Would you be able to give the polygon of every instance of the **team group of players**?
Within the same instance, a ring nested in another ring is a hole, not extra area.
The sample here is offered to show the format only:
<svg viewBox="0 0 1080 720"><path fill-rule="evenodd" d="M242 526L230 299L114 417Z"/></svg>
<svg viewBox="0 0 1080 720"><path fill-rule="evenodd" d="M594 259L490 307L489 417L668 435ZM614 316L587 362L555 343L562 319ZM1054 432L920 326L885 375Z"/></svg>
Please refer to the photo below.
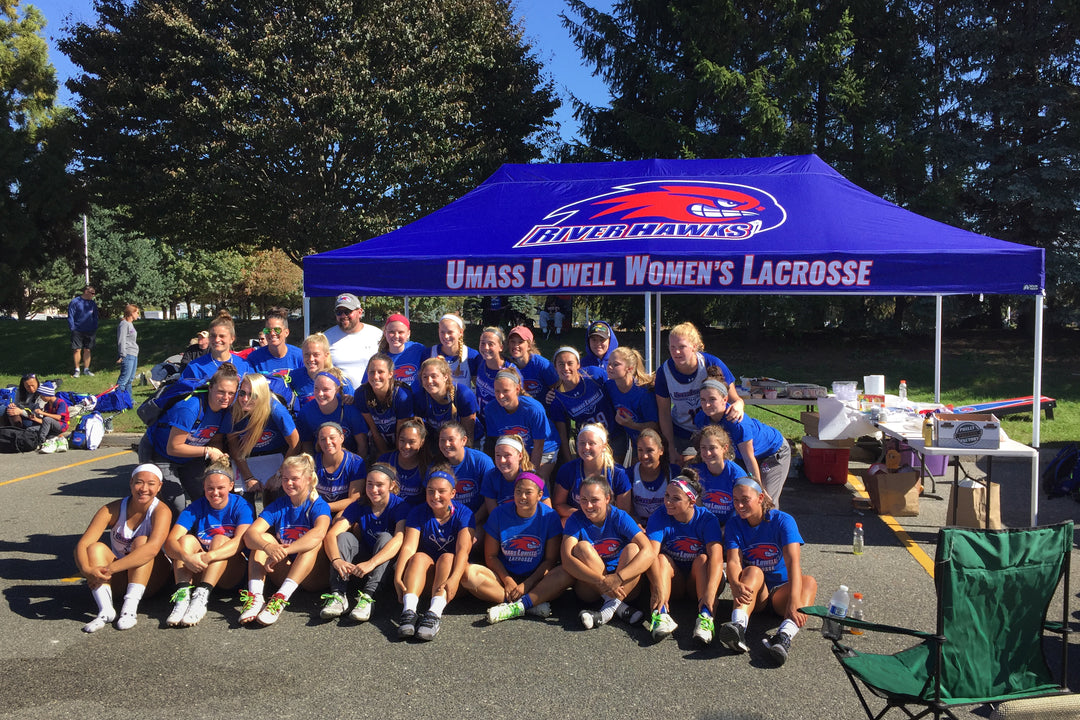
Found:
<svg viewBox="0 0 1080 720"><path fill-rule="evenodd" d="M578 618L586 629L617 619L633 624L645 620L654 640L676 631L669 604L683 597L697 602L693 638L746 653L746 625L754 610L772 609L783 621L764 645L769 658L782 665L805 616L797 609L813 603L817 583L800 569L800 534L792 517L776 508L790 461L788 444L778 431L744 415L732 373L719 359L705 352L699 332L689 322L671 328L668 358L652 378L637 351L620 346L609 324L591 323L584 353L565 345L549 360L539 355L530 328L483 328L477 350L464 346L465 322L450 313L439 320L439 344L429 347L411 341L409 320L393 314L384 325L378 353L367 359L362 378L351 378L332 363L330 342L321 332L307 337L299 349L287 344L287 317L275 312L266 321L268 362L253 353L249 364L230 352L235 332L227 316L210 323L211 351L191 374L209 378L205 390L180 399L146 430L128 496L101 507L76 547L76 560L99 609L84 631L135 626L140 598L174 580L169 626L193 626L205 616L212 589L244 583L239 623L274 624L298 588L323 593L321 618L370 619L379 591L392 585L399 603L398 636L430 641L437 635L445 607L462 589L489 604L488 622L551 614L550 602L571 588L583 605ZM715 625L712 614L726 584L734 603L730 621ZM113 604L113 590L124 595L119 613ZM255 515L255 501L262 493L263 512Z"/></svg>

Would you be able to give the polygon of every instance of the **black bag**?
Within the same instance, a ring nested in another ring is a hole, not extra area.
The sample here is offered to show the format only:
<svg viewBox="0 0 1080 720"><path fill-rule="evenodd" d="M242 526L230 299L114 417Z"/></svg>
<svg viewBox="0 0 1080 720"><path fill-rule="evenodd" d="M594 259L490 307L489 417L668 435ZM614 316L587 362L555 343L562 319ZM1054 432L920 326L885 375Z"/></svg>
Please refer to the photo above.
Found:
<svg viewBox="0 0 1080 720"><path fill-rule="evenodd" d="M40 428L36 426L30 428L0 427L0 453L17 453L32 452L39 447Z"/></svg>

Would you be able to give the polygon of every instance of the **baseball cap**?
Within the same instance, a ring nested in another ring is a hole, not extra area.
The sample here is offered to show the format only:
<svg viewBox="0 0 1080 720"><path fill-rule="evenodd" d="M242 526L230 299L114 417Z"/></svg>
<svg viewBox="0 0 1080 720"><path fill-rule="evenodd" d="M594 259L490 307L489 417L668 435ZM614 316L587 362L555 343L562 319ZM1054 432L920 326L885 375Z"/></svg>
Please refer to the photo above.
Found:
<svg viewBox="0 0 1080 720"><path fill-rule="evenodd" d="M527 326L519 325L510 330L509 335L517 335L527 342L534 342L534 336L532 332Z"/></svg>
<svg viewBox="0 0 1080 720"><path fill-rule="evenodd" d="M209 335L208 331L204 330L198 332L196 337L201 338L207 338L210 336Z"/></svg>
<svg viewBox="0 0 1080 720"><path fill-rule="evenodd" d="M335 306L335 308L339 307L343 307L349 310L355 310L360 308L361 304L357 296L351 293L344 293L337 296Z"/></svg>
<svg viewBox="0 0 1080 720"><path fill-rule="evenodd" d="M598 335L604 338L610 338L611 332L609 326L602 322L594 322L589 327L587 336Z"/></svg>

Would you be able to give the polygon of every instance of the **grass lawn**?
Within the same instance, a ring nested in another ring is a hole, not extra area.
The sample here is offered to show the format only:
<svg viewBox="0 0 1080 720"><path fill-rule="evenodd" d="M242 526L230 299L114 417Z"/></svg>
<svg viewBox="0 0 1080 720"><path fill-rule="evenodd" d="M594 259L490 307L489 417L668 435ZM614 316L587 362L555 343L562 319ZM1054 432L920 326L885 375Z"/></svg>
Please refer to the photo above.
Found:
<svg viewBox="0 0 1080 720"><path fill-rule="evenodd" d="M931 336L885 337L830 331L784 335L763 334L756 342L748 342L743 331L710 330L705 334L706 350L724 360L737 376L767 376L791 382L814 382L828 387L833 380L857 380L861 388L863 375L884 374L889 392L894 392L901 378L906 379L912 400L931 400L933 391L933 341ZM1032 394L1032 339L1017 331L948 331L944 337L942 401L958 405ZM15 384L24 372L36 372L43 378L63 377L63 390L98 394L114 384L118 375L115 345L116 321L102 321L92 367L96 377L71 378L72 362L68 329L64 320L0 322L0 345L13 349L0 358L0 384ZM1080 440L1080 332L1069 330L1047 330L1043 362L1043 394L1056 398L1055 419L1042 423L1042 446ZM205 320L142 320L137 323L141 373L168 356L182 351L196 332L206 327ZM1010 437L1027 444L1031 441L1031 414L1003 417L1003 426ZM542 353L549 358L556 347L568 342L583 350L585 345L584 330L577 329L570 335L539 341ZM754 408L750 413L792 437L802 436L801 425ZM118 415L113 424L117 431L141 432L144 428L132 410ZM413 323L413 339L433 344L437 334L433 323ZM238 322L238 349L262 327L261 321ZM643 333L618 333L620 344L643 348ZM303 330L302 322L293 321L291 342L299 344ZM136 404L152 392L151 386L134 386ZM474 347L480 328L471 327L466 339Z"/></svg>

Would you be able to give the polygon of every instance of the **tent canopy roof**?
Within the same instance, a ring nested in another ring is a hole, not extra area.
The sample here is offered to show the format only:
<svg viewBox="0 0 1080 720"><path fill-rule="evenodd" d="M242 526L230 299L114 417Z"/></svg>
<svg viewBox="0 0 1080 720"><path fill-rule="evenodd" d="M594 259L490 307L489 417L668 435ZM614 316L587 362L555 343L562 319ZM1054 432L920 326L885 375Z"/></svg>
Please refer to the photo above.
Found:
<svg viewBox="0 0 1080 720"><path fill-rule="evenodd" d="M609 163L504 165L474 190L445 207L399 229L357 244L304 258L305 295L325 296L347 291L369 295L614 294L643 292L898 295L965 294L1040 294L1044 287L1044 251L1039 248L996 240L924 218L858 188L815 155L724 160L653 160Z"/></svg>

